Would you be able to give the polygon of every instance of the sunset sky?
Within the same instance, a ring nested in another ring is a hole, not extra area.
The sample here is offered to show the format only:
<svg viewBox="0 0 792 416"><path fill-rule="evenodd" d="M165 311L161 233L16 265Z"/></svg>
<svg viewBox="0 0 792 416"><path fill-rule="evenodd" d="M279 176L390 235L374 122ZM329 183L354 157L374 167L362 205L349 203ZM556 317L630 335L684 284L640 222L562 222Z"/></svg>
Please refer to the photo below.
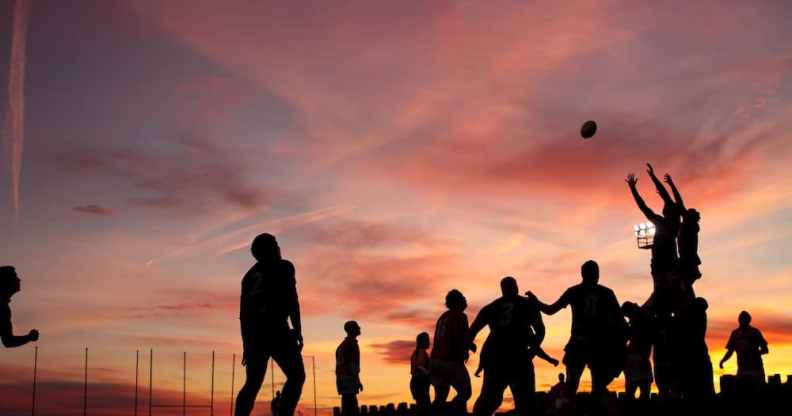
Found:
<svg viewBox="0 0 792 416"><path fill-rule="evenodd" d="M130 415L136 349L141 349L142 389L147 389L148 349L155 349L155 385L159 402L180 401L182 351L189 353L188 401L207 402L211 350L217 353L217 408L228 414L232 354L241 352L237 314L240 279L250 266L249 243L256 234L269 231L278 237L284 256L296 264L307 354L315 357L318 407L336 406L333 351L343 337L343 321L356 318L362 326L362 404L408 401L409 355L417 332L432 331L448 289L458 288L469 298L468 317L499 295L498 280L509 274L548 303L579 280L579 266L590 257L600 262L602 281L622 300L643 301L650 295L649 252L637 249L631 226L643 220L623 179L633 171L650 206L661 206L645 172L646 161L674 176L688 205L701 211L702 277L695 290L710 303L708 341L715 367L740 310L749 310L771 345L765 363L768 373L792 373L792 120L792 8L785 1L545 2L499 1L444 1L78 0L33 0L27 37L24 138L17 213L13 206L12 151L0 158L0 264L16 265L24 288L11 302L17 332L40 329L40 408L43 414L81 414L83 348L89 347L90 402L97 414ZM33 346L0 351L0 412L29 408ZM569 310L547 318L546 351L560 359L569 334ZM3 86L8 79L12 0L3 0L0 26ZM562 370L537 359L537 385L545 390ZM598 134L586 142L578 136L582 122L597 120ZM301 404L313 407L311 360L307 358L309 377ZM257 414L268 414L269 383L263 388ZM735 373L736 359L713 375ZM7 92L2 90L3 121L8 110ZM244 381L237 366L236 389ZM12 141L5 122L2 138ZM473 378L475 399L481 382Z"/></svg>

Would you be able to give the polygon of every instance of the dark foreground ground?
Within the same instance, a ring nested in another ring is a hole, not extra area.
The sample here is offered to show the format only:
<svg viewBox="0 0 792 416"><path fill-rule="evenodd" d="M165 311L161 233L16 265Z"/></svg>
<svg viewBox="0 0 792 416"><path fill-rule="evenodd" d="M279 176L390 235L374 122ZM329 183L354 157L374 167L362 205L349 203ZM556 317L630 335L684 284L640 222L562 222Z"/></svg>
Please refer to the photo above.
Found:
<svg viewBox="0 0 792 416"><path fill-rule="evenodd" d="M737 391L729 380L721 380L722 392L709 400L697 402L685 400L661 400L654 395L647 401L629 400L621 394L612 393L606 398L594 401L587 393L578 394L573 400L560 401L544 392L537 392L535 411L530 415L543 416L586 416L590 415L627 416L652 416L667 415L671 416L698 415L728 416L732 415L751 416L792 416L792 375L784 384L780 383L780 378L771 379L771 383L763 386L760 390L752 392ZM361 406L360 416L419 416L412 405L404 403L379 406ZM497 415L517 415L516 411L497 413ZM334 415L340 415L340 408L334 408ZM439 416L443 413L435 411L430 416Z"/></svg>

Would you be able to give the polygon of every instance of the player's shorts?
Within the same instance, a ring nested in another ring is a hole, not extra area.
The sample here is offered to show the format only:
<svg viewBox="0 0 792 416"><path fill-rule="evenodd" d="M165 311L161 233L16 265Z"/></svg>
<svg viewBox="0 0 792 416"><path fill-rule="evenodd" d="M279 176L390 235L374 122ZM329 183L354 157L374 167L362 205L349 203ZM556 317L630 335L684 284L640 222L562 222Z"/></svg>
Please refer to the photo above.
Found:
<svg viewBox="0 0 792 416"><path fill-rule="evenodd" d="M470 383L470 378L465 365L463 362L455 362L437 359L432 359L430 362L430 381L433 386L457 386Z"/></svg>

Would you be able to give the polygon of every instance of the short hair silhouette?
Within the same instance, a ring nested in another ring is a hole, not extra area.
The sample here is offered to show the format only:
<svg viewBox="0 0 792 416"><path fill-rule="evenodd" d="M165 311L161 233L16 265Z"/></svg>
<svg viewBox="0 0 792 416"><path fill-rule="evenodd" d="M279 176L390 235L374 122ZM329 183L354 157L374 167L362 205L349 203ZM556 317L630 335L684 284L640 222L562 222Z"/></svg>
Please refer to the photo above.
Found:
<svg viewBox="0 0 792 416"><path fill-rule="evenodd" d="M429 348L430 344L430 335L426 332L422 332L416 336L416 347L419 348L424 349Z"/></svg>
<svg viewBox="0 0 792 416"><path fill-rule="evenodd" d="M500 285L503 296L508 297L515 297L518 295L519 291L517 282L515 278L511 276L507 276L501 280Z"/></svg>
<svg viewBox="0 0 792 416"><path fill-rule="evenodd" d="M15 268L12 266L7 265L0 267L0 295L7 296L13 295L13 293L16 289L16 280L18 277Z"/></svg>
<svg viewBox="0 0 792 416"><path fill-rule="evenodd" d="M738 317L738 321L740 325L744 327L750 325L752 318L750 314L746 311L741 311Z"/></svg>
<svg viewBox="0 0 792 416"><path fill-rule="evenodd" d="M458 289L453 289L448 292L446 296L445 301L446 306L450 309L454 309L463 310L467 307L467 302L465 297Z"/></svg>
<svg viewBox="0 0 792 416"><path fill-rule="evenodd" d="M565 375L564 373L560 373L559 372L558 377L559 382L564 383L565 381Z"/></svg>
<svg viewBox="0 0 792 416"><path fill-rule="evenodd" d="M255 237L251 245L251 253L256 260L263 262L269 261L276 257L275 253L278 249L278 244L276 238L271 234L267 233L263 233Z"/></svg>
<svg viewBox="0 0 792 416"><path fill-rule="evenodd" d="M634 315L639 309L640 308L636 303L628 301L626 301L621 305L622 312L624 315L632 319Z"/></svg>
<svg viewBox="0 0 792 416"><path fill-rule="evenodd" d="M350 321L345 322L344 327L345 332L349 334L358 333L356 332L360 330L360 328L359 324L355 321L354 320L350 320Z"/></svg>
<svg viewBox="0 0 792 416"><path fill-rule="evenodd" d="M599 278L599 267L596 261L592 260L587 260L581 267L581 275L584 283L591 285L598 284Z"/></svg>

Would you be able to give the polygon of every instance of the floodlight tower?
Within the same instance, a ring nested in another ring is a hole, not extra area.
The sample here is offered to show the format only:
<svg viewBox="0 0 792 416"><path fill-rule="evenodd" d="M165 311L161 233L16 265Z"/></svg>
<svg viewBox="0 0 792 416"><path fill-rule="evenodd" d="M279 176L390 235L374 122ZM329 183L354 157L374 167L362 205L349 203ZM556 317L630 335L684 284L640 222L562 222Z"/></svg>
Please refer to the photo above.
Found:
<svg viewBox="0 0 792 416"><path fill-rule="evenodd" d="M639 249L651 249L653 245L653 240L656 230L655 226L650 222L647 222L638 224L633 227L635 238L636 236L637 245Z"/></svg>

